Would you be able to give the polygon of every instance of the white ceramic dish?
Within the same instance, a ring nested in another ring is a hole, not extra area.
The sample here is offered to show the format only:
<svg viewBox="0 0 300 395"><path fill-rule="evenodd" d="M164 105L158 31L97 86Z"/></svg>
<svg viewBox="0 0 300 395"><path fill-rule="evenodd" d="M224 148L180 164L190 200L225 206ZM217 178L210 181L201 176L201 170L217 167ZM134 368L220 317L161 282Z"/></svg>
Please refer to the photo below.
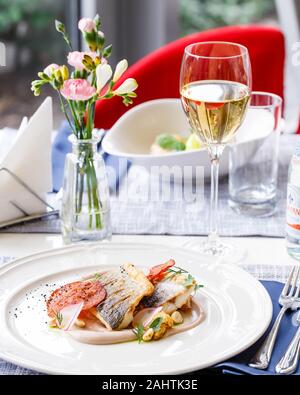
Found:
<svg viewBox="0 0 300 395"><path fill-rule="evenodd" d="M128 158L132 163L142 166L148 169L152 166L158 166L165 165L170 167L177 166L203 166L205 177L210 177L210 163L206 149L190 151L173 152L168 154L154 155L150 155L150 148L158 134L164 133L177 134L188 137L190 133L190 128L179 99L160 99L146 102L134 107L128 111L120 118L106 135L103 140L102 146L105 152L110 154ZM256 149L260 139L266 137L273 129L274 119L266 110L249 109L246 116L243 124L237 134L236 139L236 143L241 144L245 152L244 158L245 162L252 156ZM228 147L226 147L223 154L220 164L220 175L224 175L228 173Z"/></svg>
<svg viewBox="0 0 300 395"><path fill-rule="evenodd" d="M1 268L0 273L0 357L19 365L46 373L59 374L146 374L171 374L188 372L207 367L234 356L254 343L268 327L272 314L272 304L269 296L261 284L247 273L233 265L214 263L213 258L201 257L197 253L182 249L149 244L133 244L111 243L99 245L91 244L67 247L37 254L17 260ZM50 293L52 286L77 279L86 274L130 261L146 269L151 266L171 258L175 258L177 264L193 273L199 282L205 285L198 295L205 312L205 320L197 327L189 331L154 342L138 344L134 342L112 345L98 346L78 343L66 333L49 329L45 322L47 318L42 295Z"/></svg>

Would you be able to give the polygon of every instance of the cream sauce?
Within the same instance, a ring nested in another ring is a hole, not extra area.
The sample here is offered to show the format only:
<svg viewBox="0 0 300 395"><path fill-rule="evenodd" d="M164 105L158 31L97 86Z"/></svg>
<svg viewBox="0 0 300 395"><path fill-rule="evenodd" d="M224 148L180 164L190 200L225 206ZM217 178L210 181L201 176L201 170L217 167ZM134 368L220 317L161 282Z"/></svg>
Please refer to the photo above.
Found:
<svg viewBox="0 0 300 395"><path fill-rule="evenodd" d="M136 336L131 329L115 330L116 331L109 330L102 325L99 321L89 320L85 320L86 324L85 328L78 328L74 326L74 329L67 332L71 337L79 342L84 343L97 345L101 345L121 343L136 340ZM205 315L201 305L197 300L193 300L191 310L187 311L181 311L184 318L184 322L169 329L166 333L164 337L170 336L187 331L196 327L205 319Z"/></svg>

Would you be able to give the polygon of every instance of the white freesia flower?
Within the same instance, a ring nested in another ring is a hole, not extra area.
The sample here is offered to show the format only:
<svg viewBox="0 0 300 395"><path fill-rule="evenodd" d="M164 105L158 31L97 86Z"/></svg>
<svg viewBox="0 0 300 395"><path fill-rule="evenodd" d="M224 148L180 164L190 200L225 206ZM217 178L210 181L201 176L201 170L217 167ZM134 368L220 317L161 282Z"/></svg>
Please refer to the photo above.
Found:
<svg viewBox="0 0 300 395"><path fill-rule="evenodd" d="M101 64L96 67L97 86L97 91L100 92L111 78L113 73L112 70L111 66L108 64Z"/></svg>
<svg viewBox="0 0 300 395"><path fill-rule="evenodd" d="M123 59L117 64L113 78L113 82L115 82L120 79L120 78L124 73L127 69L128 67L128 63L126 59Z"/></svg>
<svg viewBox="0 0 300 395"><path fill-rule="evenodd" d="M134 91L137 89L138 85L135 79L131 78L127 78L114 92L114 93L119 95L129 93Z"/></svg>

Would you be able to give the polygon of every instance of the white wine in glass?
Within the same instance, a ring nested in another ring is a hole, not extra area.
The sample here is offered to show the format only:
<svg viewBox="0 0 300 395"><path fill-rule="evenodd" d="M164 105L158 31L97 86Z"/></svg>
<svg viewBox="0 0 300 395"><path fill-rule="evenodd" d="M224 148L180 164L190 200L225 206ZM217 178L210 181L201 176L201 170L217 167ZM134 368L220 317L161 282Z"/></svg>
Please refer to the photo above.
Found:
<svg viewBox="0 0 300 395"><path fill-rule="evenodd" d="M219 161L225 146L231 142L243 120L248 106L251 90L251 67L247 48L235 43L219 42L204 42L190 45L185 50L182 64L180 82L180 91L183 107L190 124L193 133L197 134L208 151L211 161L211 192L210 215L210 229L207 242L197 248L203 253L211 255L223 256L227 258L233 257L236 253L233 246L223 243L218 236L218 183Z"/></svg>
<svg viewBox="0 0 300 395"><path fill-rule="evenodd" d="M189 120L190 124L195 132L206 145L211 144L224 144L231 141L237 129L240 125L244 117L245 112L249 99L249 88L243 84L225 81L200 81L194 82L183 87L181 94L184 109Z"/></svg>

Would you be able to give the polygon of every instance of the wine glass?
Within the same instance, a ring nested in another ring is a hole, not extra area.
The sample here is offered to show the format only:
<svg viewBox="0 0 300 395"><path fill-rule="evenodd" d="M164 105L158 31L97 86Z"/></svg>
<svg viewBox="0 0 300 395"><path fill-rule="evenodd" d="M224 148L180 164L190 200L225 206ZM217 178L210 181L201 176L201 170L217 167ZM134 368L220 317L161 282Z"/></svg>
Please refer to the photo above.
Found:
<svg viewBox="0 0 300 395"><path fill-rule="evenodd" d="M226 144L231 142L243 120L248 106L251 90L251 66L247 48L239 44L227 42L200 42L186 46L182 62L180 80L180 91L182 104L193 133L197 134L209 154L211 163L211 188L209 234L207 240L197 248L202 254L225 257L233 260L237 252L234 246L225 243L218 237L218 183L219 161Z"/></svg>

